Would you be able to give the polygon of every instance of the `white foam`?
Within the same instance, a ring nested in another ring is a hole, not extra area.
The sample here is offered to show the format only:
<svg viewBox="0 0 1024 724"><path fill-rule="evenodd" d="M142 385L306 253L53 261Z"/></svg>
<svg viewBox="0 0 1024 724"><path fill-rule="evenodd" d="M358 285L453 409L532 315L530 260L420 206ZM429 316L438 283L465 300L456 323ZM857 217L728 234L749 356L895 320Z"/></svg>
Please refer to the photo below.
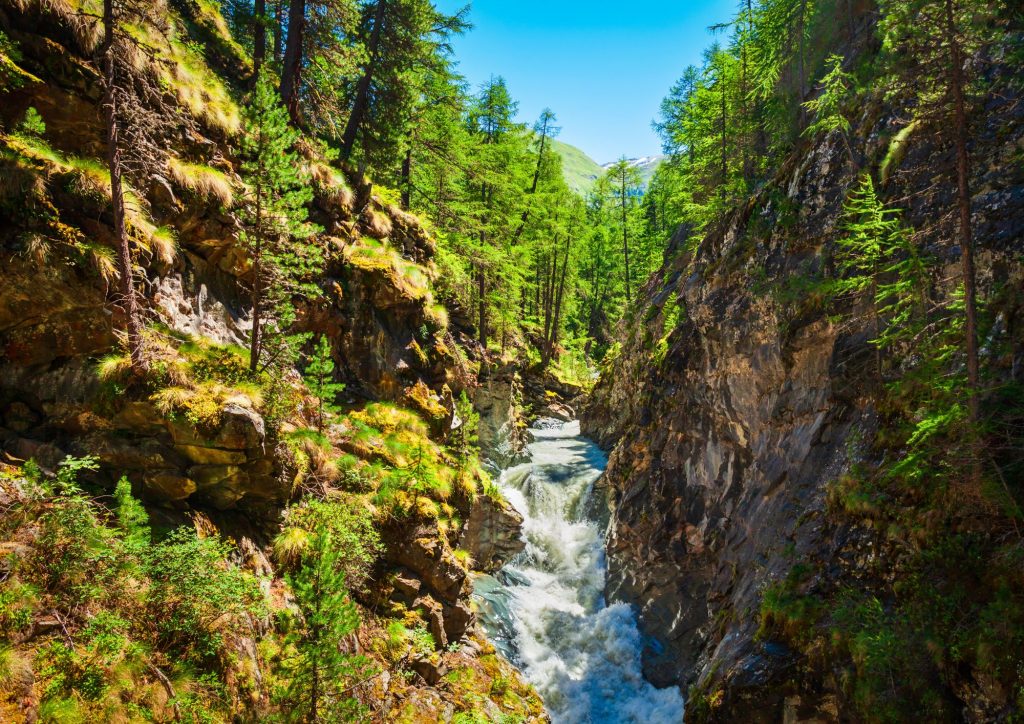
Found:
<svg viewBox="0 0 1024 724"><path fill-rule="evenodd" d="M633 611L622 602L605 607L603 592L606 568L601 530L596 521L572 519L607 463L597 446L580 437L579 422L563 423L545 420L531 431L535 440L529 447L531 462L502 472L499 482L507 498L524 517L523 532L528 546L507 568L509 586L498 586L498 595L508 598L511 621L504 621L515 631L513 654L529 681L538 689L554 722L570 724L672 724L683 721L683 701L678 688L658 690L642 678L641 659L642 642Z"/></svg>

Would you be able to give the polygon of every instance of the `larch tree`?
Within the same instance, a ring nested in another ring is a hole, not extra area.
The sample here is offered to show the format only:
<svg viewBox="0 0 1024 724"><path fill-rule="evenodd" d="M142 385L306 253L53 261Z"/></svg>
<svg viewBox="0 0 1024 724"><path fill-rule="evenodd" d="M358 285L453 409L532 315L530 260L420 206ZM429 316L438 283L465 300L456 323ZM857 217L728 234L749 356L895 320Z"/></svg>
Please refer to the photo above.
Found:
<svg viewBox="0 0 1024 724"><path fill-rule="evenodd" d="M608 186L618 212L624 264L623 268L625 296L628 305L631 301L631 290L633 282L630 271L630 236L633 212L636 206L636 200L639 196L642 183L639 171L627 159L622 158L607 170L606 176L608 180Z"/></svg>
<svg viewBox="0 0 1024 724"><path fill-rule="evenodd" d="M977 278L971 205L970 121L972 97L977 91L982 78L972 75L972 66L967 62L992 43L995 33L992 18L996 9L980 0L891 0L883 3L882 31L884 46L890 53L893 81L915 95L918 102L916 117L934 128L936 135L952 149L953 162L947 172L955 188L955 222L951 231L959 247L964 311L964 347L968 416L975 443L972 477L979 481L982 452L978 443L981 399Z"/></svg>
<svg viewBox="0 0 1024 724"><path fill-rule="evenodd" d="M316 231L307 221L306 206L312 198L312 192L294 147L299 133L290 127L288 113L280 103L269 74L262 73L245 114L245 130L241 144L243 177L247 184L247 192L240 211L243 228L243 238L252 266L250 289L252 324L250 343L250 369L254 372L273 363L275 358L268 348L268 327L283 335L291 321L290 296L302 287L302 277L321 260L315 245L301 243Z"/></svg>
<svg viewBox="0 0 1024 724"><path fill-rule="evenodd" d="M405 142L410 115L420 95L420 82L425 74L446 70L450 38L468 28L465 9L453 15L441 13L429 0L375 0L363 4L361 21L357 24L356 35L365 52L348 88L347 119L339 140L343 159L349 160L360 146L365 164L372 168L386 168L388 164L383 159L395 158L399 147Z"/></svg>

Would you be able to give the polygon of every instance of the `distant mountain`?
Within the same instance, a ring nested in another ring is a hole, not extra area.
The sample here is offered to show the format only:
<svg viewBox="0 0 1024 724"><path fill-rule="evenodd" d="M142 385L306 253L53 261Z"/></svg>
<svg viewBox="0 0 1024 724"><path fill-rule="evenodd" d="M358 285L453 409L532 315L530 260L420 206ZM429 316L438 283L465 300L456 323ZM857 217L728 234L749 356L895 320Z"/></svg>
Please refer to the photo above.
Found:
<svg viewBox="0 0 1024 724"><path fill-rule="evenodd" d="M656 155L654 156L647 156L628 160L630 164L639 171L642 181L642 187L646 189L658 168L665 159L665 155ZM601 165L602 172L612 166L614 162Z"/></svg>
<svg viewBox="0 0 1024 724"><path fill-rule="evenodd" d="M564 142L554 139L551 147L562 157L563 165L563 174L568 185L576 192L584 195L591 190L597 179L614 163L599 164L580 149ZM665 158L663 155L636 158L627 160L640 172L643 187L645 190L656 171Z"/></svg>
<svg viewBox="0 0 1024 724"><path fill-rule="evenodd" d="M602 166L595 161L579 148L555 139L552 142L552 148L562 157L563 167L563 174L569 187L578 193L585 194L590 191L598 177L603 173Z"/></svg>

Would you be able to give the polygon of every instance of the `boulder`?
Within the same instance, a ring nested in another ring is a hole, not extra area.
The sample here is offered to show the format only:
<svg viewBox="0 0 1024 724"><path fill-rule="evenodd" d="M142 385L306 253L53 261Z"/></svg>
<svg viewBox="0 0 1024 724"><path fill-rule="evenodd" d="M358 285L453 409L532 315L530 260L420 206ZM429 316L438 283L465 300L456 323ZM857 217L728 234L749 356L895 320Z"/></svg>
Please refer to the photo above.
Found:
<svg viewBox="0 0 1024 724"><path fill-rule="evenodd" d="M522 538L521 529L523 518L507 501L497 500L482 493L473 501L470 514L458 546L467 551L475 563L474 567L478 570L489 573L497 570L513 557L525 548L525 542Z"/></svg>
<svg viewBox="0 0 1024 724"><path fill-rule="evenodd" d="M423 526L407 538L398 535L395 544L390 547L388 553L388 559L413 571L440 599L453 604L458 601L466 578L466 571L461 567L448 546L444 543L440 534L436 529Z"/></svg>

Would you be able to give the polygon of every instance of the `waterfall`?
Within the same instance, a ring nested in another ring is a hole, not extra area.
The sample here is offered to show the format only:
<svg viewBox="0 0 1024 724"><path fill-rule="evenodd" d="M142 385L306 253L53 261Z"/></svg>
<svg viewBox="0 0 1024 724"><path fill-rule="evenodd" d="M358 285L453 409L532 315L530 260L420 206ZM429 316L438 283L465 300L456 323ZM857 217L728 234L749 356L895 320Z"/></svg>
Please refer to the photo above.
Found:
<svg viewBox="0 0 1024 724"><path fill-rule="evenodd" d="M530 462L502 471L499 482L503 492L524 517L523 532L528 546L493 577L480 575L474 584L482 621L494 645L519 667L541 695L554 723L606 723L669 724L683 721L683 700L677 688L658 690L641 676L641 637L632 608L620 602L607 607L603 595L606 567L603 543L604 527L587 503L607 463L604 454L592 442L580 436L579 423L541 420L532 431L533 441L529 446Z"/></svg>

